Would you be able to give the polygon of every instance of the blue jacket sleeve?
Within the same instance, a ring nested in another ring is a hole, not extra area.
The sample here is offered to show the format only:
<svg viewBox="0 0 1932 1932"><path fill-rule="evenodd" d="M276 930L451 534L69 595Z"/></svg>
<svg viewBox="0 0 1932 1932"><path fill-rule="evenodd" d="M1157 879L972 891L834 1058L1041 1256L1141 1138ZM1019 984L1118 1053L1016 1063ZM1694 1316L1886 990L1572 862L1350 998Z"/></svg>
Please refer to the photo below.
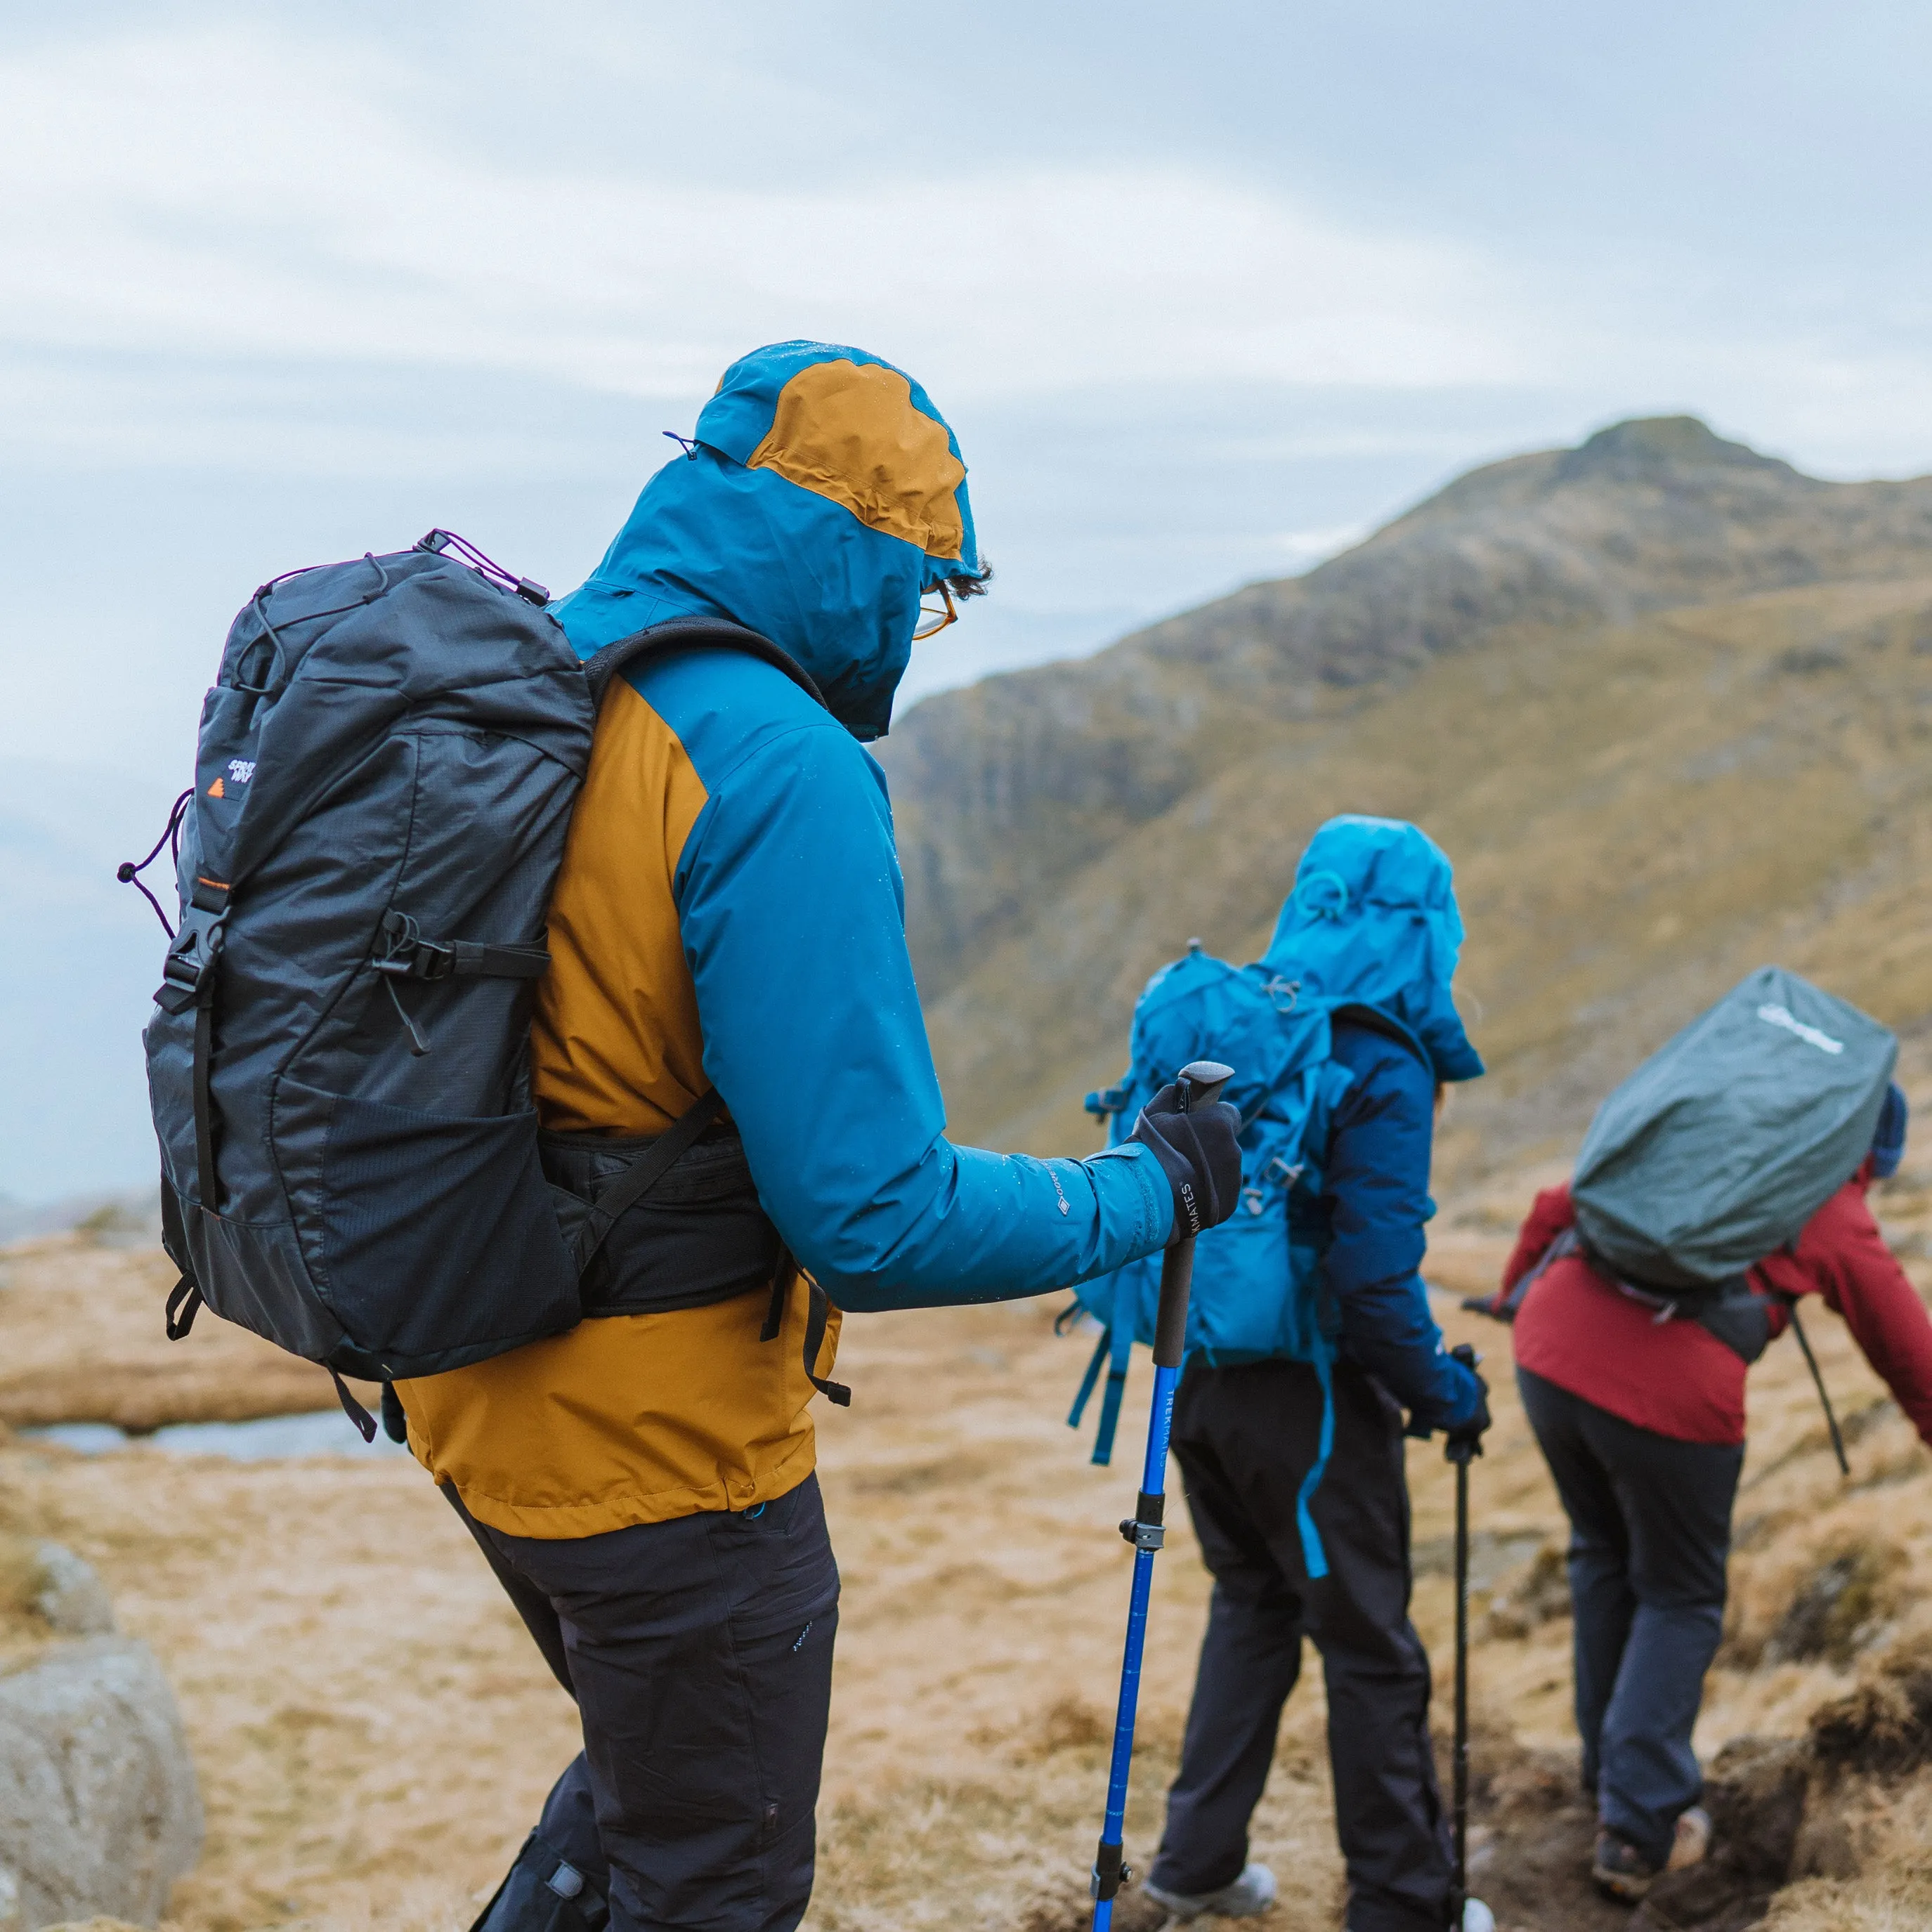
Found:
<svg viewBox="0 0 1932 1932"><path fill-rule="evenodd" d="M855 740L830 722L766 738L716 785L687 838L674 879L683 946L694 978L708 1072L736 1121L763 1204L793 1252L840 1307L861 1311L992 1301L1030 1295L1096 1276L1163 1245L1172 1217L1172 1193L1157 1163L1137 1147L1088 1160L1043 1160L950 1144L904 932L902 890L883 772Z"/></svg>
<svg viewBox="0 0 1932 1932"><path fill-rule="evenodd" d="M1432 1145L1434 1083L1430 1072L1402 1046L1359 1028L1337 1027L1335 1054L1358 1077L1336 1109L1323 1189L1333 1237L1324 1264L1340 1315L1344 1353L1380 1380L1424 1427L1454 1428L1474 1416L1480 1393L1473 1373L1448 1354L1418 1270L1426 1246L1424 1228L1435 1210L1427 1190Z"/></svg>

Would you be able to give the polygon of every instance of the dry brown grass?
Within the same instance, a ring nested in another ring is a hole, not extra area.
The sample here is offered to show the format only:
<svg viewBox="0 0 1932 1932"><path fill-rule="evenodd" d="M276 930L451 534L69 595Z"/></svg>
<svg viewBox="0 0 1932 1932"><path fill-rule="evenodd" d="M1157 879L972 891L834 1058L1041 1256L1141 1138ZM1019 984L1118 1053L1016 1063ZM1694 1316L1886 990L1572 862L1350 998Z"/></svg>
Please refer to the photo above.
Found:
<svg viewBox="0 0 1932 1932"><path fill-rule="evenodd" d="M240 1932L270 1925L455 1932L494 1883L575 1742L574 1718L453 1516L412 1464L328 1460L242 1465L139 1449L94 1460L17 1442L0 1449L0 1527L68 1542L107 1577L123 1627L156 1646L179 1694L208 1804L208 1850L172 1908L179 1932ZM1054 1338L1042 1304L853 1320L844 1354L856 1404L821 1420L824 1479L846 1583L814 1932L920 1928L1071 1932L1097 1822L1130 1555L1113 1529L1133 1488L1148 1370L1138 1362L1114 1467L1096 1471L1062 1420L1086 1345ZM1732 1639L1714 1676L1698 1742L1707 1754L1745 1733L1804 1736L1814 1711L1911 1664L1932 1636L1932 1468L1838 1324L1813 1323L1826 1376L1856 1426L1850 1485L1831 1463L1801 1359L1784 1344L1756 1374ZM1473 1672L1484 1755L1523 1805L1560 1805L1575 1746L1568 1718L1568 1619L1558 1614L1479 1645ZM1784 1932L1884 1925L1860 1902L1932 1816L1932 1779L1852 1768L1808 1811L1802 1888ZM1318 1670L1292 1700L1255 1848L1283 1877L1282 1924L1337 1925L1341 1873L1333 1840ZM1456 1313L1445 1324L1492 1355L1499 1421L1475 1474L1480 1612L1522 1586L1562 1522L1508 1381L1506 1332ZM1159 1568L1130 1834L1130 1855L1150 1852L1178 1745L1208 1587L1184 1526ZM1863 1538L1888 1550L1884 1605L1840 1652L1755 1664L1798 1581ZM1447 1684L1453 1492L1438 1448L1414 1447L1418 1622ZM1492 1277L1507 1243L1474 1225L1502 1204L1459 1204L1430 1266L1461 1288ZM1556 1904L1537 1932L1580 1932L1598 1922ZM32 1266L57 1274L58 1252L40 1246Z"/></svg>

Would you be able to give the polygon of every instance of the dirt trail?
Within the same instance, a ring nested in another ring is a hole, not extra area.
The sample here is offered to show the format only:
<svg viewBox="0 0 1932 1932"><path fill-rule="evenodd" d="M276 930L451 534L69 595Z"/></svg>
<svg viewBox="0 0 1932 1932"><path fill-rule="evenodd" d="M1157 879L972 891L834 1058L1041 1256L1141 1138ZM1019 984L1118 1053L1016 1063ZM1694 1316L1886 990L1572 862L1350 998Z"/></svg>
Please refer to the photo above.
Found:
<svg viewBox="0 0 1932 1932"><path fill-rule="evenodd" d="M157 1646L179 1691L208 1802L208 1852L172 1906L182 1932L289 1925L455 1930L494 1884L574 1743L573 1718L446 1507L412 1464L324 1460L244 1466L138 1449L93 1460L17 1442L0 1448L0 1520L61 1538L103 1569L126 1626ZM846 1586L814 1932L937 1928L1071 1932L1096 1828L1130 1555L1114 1529L1132 1492L1149 1372L1138 1359L1114 1467L1098 1471L1063 1419L1090 1344L1053 1336L1048 1305L854 1319L841 1361L856 1404L820 1418L823 1474ZM1932 1628L1932 1466L1829 1318L1813 1328L1853 1440L1854 1482L1840 1483L1797 1352L1776 1351L1753 1379L1753 1426L1730 1628L1698 1740L1706 1755L1752 1734L1800 1741L1805 1754L1788 1864L1814 1880L1780 1902L1778 1932L1854 1925L1858 1886L1907 1864L1932 1790L1910 1745L1917 1690L1908 1661ZM1499 1420L1474 1478L1478 1516L1478 1876L1508 1928L1589 1932L1625 1919L1589 1898L1578 1876L1589 1820L1575 1797L1557 1506L1508 1384L1507 1332L1444 1303L1445 1326L1489 1352ZM1292 1699L1254 1845L1283 1881L1278 1925L1337 1925L1342 1878L1333 1839L1318 1670ZM1179 1737L1208 1589L1184 1518L1159 1568L1129 1836L1130 1857L1151 1851ZM1438 1446L1413 1445L1418 1623L1448 1684L1452 1491ZM1492 1279L1504 1244L1475 1214L1438 1235L1430 1271L1459 1291ZM62 1264L43 1246L27 1282L0 1288L0 1324L49 1319L41 1274ZM150 1414L197 1414L199 1365L170 1412L167 1378L201 1336L142 1376ZM166 1285L147 1257L91 1254L74 1246L73 1264L97 1282L130 1270L145 1294ZM1732 1906L1648 1923L1733 1931ZM1845 1706L1816 1749L1813 1713ZM88 1360L84 1331L65 1359Z"/></svg>

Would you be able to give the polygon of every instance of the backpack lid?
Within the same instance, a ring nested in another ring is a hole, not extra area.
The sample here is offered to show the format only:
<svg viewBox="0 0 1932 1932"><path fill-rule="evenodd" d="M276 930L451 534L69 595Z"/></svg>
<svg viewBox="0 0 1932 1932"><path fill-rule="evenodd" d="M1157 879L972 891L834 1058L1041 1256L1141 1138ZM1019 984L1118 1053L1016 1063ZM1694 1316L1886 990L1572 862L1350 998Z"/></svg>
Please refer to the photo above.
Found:
<svg viewBox="0 0 1932 1932"><path fill-rule="evenodd" d="M1484 1070L1454 1004L1451 986L1464 934L1448 858L1418 826L1393 820L1346 814L1329 820L1305 850L1262 964L1286 981L1298 984L1303 1000L1370 1007L1394 1018L1420 1042L1438 1080L1456 1082L1479 1076Z"/></svg>
<svg viewBox="0 0 1932 1932"><path fill-rule="evenodd" d="M1756 970L1645 1062L1603 1102L1584 1141L1571 1186L1579 1230L1588 1245L1611 1269L1640 1284L1692 1289L1734 1276L1797 1237L1813 1214L1856 1173L1873 1144L1898 1052L1895 1036L1869 1016L1792 974L1770 965Z"/></svg>
<svg viewBox="0 0 1932 1932"><path fill-rule="evenodd" d="M1291 1076L1304 1065L1326 1058L1330 1042L1327 1010L1299 1000L1294 988L1258 965L1242 968L1196 950L1154 974L1136 1006L1131 1032L1131 1070L1122 1099L1130 1094L1135 1112L1181 1067L1198 1058L1214 1058L1236 1069L1222 1096L1250 1124L1264 1112ZM1130 1131L1133 1117L1128 1113L1120 1124Z"/></svg>

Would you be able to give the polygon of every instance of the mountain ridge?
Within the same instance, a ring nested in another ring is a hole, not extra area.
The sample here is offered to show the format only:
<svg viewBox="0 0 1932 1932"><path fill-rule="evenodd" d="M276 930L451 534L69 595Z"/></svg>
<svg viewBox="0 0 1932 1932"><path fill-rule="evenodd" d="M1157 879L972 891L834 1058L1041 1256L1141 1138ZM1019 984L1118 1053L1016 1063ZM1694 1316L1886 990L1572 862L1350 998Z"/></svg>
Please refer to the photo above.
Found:
<svg viewBox="0 0 1932 1932"><path fill-rule="evenodd" d="M1483 1010L1472 1028L1496 1071L1460 1108L1467 1155L1554 1150L1614 1078L1770 948L1843 980L1838 989L1907 1025L1932 1011L1932 971L1912 950L1888 985L1867 970L1892 944L1875 908L1916 932L1898 853L1932 862L1932 792L1918 779L1932 669L1932 482L1830 483L1714 436L1693 418L1616 424L1574 449L1508 458L1467 474L1308 577L1253 587L1125 640L1100 660L1019 674L919 706L889 758L906 856L908 914L932 1037L956 1129L969 1137L1064 1151L1092 1144L1076 1096L1117 1072L1132 999L1145 975L1198 932L1214 950L1244 958L1264 938L1306 835L1331 812L1361 809L1419 819L1457 861L1472 939L1463 982ZM1838 944L1829 906L1850 894L1848 949ZM1870 833L1874 812L1890 817L1897 851Z"/></svg>
<svg viewBox="0 0 1932 1932"><path fill-rule="evenodd" d="M1303 576L1257 584L1136 632L1090 658L991 678L916 705L879 751L893 790L908 899L908 933L924 988L942 994L1126 831L1158 816L1228 758L1246 754L1283 723L1336 712L1364 688L1412 676L1437 656L1496 636L1629 621L1646 610L1823 580L1909 574L1932 540L1932 480L1842 483L1818 479L1716 435L1693 417L1613 424L1576 448L1507 458L1459 477L1353 548Z"/></svg>

